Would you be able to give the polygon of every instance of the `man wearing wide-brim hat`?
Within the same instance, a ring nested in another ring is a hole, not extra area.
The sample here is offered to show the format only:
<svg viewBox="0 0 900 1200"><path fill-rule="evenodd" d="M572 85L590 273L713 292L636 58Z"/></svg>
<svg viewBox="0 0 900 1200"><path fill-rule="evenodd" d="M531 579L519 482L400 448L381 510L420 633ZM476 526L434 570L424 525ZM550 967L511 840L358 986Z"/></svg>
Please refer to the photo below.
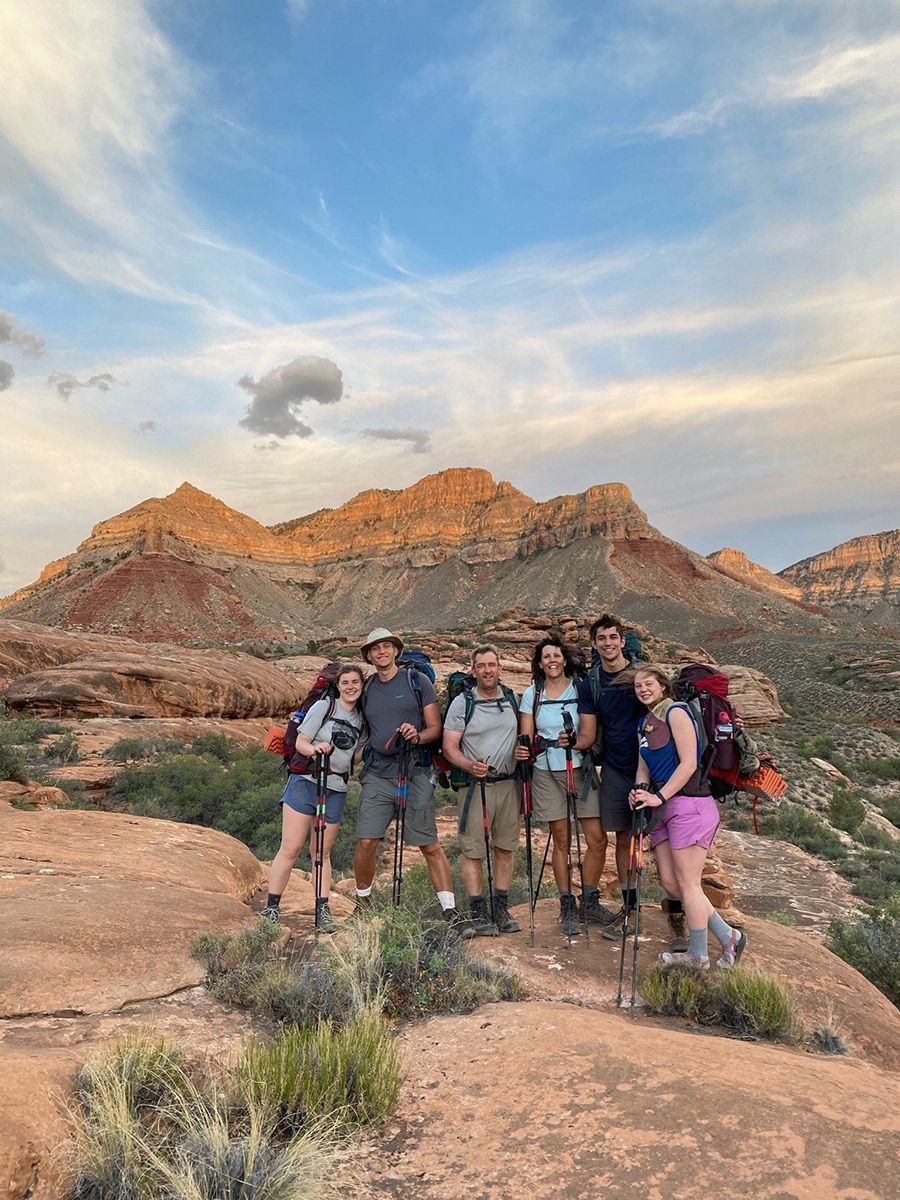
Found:
<svg viewBox="0 0 900 1200"><path fill-rule="evenodd" d="M403 649L402 640L386 628L375 628L361 648L362 658L376 670L366 681L361 702L370 733L359 805L356 852L354 862L358 907L369 907L378 849L396 812L399 750L401 739L412 748L437 741L441 733L441 720L436 691L429 678L419 671L412 678L413 667L400 669L396 662ZM454 925L458 920L449 864L437 837L430 755L412 749L404 842L421 850L445 918Z"/></svg>

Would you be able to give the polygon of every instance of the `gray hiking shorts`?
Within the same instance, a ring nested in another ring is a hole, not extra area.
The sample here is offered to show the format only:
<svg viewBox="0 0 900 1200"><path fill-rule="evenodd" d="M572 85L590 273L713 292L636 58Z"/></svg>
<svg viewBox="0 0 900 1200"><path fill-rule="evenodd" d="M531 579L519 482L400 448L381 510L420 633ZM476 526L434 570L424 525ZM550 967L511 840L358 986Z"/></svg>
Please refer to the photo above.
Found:
<svg viewBox="0 0 900 1200"><path fill-rule="evenodd" d="M535 768L532 778L533 819L543 823L565 819L568 811L565 788L566 784L566 771L551 771ZM599 816L599 807L597 793L594 788L590 788L584 797L585 781L582 767L574 768L574 778L577 801L576 811L579 818L595 818Z"/></svg>
<svg viewBox="0 0 900 1200"><path fill-rule="evenodd" d="M515 780L503 780L486 783L485 796L491 844L496 848L514 852L519 842L519 820L520 796ZM485 858L484 817L482 809L480 788L476 782L466 816L466 828L461 828L468 788L460 793L458 828L460 849L464 857L475 860Z"/></svg>
<svg viewBox="0 0 900 1200"><path fill-rule="evenodd" d="M358 812L357 839L383 839L396 814L397 779L378 777L367 771L363 777ZM404 830L404 843L413 846L430 845L438 841L435 817L434 787L429 775L422 773L410 776Z"/></svg>

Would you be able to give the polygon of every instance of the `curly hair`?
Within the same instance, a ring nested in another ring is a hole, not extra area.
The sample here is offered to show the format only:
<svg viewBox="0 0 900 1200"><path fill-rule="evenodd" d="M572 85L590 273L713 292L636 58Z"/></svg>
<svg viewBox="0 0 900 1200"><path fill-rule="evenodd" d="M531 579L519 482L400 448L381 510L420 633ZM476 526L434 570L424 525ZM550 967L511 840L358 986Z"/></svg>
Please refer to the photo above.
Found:
<svg viewBox="0 0 900 1200"><path fill-rule="evenodd" d="M567 645L557 635L548 635L538 642L532 654L531 665L532 677L535 683L545 678L541 662L542 652L549 646L553 646L560 650L564 660L564 674L571 679L576 673L576 663Z"/></svg>

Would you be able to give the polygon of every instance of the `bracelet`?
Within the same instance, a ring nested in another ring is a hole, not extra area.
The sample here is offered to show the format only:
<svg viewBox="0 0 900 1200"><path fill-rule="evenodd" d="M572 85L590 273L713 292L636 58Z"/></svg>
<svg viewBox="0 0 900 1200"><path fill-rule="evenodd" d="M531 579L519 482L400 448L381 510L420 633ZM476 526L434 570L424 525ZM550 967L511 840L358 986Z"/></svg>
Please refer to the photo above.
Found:
<svg viewBox="0 0 900 1200"><path fill-rule="evenodd" d="M663 795L660 789L656 789L654 794L658 797L663 804L667 803L667 798Z"/></svg>
<svg viewBox="0 0 900 1200"><path fill-rule="evenodd" d="M415 741L415 745L418 745L417 746L421 744L421 737L420 733L417 733L416 736Z"/></svg>

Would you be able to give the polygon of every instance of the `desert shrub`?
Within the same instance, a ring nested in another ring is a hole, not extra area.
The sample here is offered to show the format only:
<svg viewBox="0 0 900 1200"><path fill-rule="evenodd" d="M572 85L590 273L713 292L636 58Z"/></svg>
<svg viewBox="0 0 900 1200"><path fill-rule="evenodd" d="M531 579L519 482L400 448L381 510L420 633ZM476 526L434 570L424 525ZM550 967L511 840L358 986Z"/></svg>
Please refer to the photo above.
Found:
<svg viewBox="0 0 900 1200"><path fill-rule="evenodd" d="M798 753L808 759L814 757L830 760L835 751L833 739L827 734L821 734L798 741L796 748Z"/></svg>
<svg viewBox="0 0 900 1200"><path fill-rule="evenodd" d="M900 898L895 896L885 908L873 908L863 915L848 922L832 918L826 943L829 949L847 962L868 979L893 1003L900 1008L900 903Z"/></svg>
<svg viewBox="0 0 900 1200"><path fill-rule="evenodd" d="M850 1046L844 1038L828 1021L818 1023L810 1030L809 1039L812 1048L824 1054L839 1055L850 1055Z"/></svg>
<svg viewBox="0 0 900 1200"><path fill-rule="evenodd" d="M152 758L155 754L166 753L175 754L185 751L185 742L180 739L154 738L143 738L136 736L129 736L118 739L103 751L103 756L117 762L137 761Z"/></svg>
<svg viewBox="0 0 900 1200"><path fill-rule="evenodd" d="M0 740L0 780L27 784L29 780L28 764L24 753L18 745Z"/></svg>
<svg viewBox="0 0 900 1200"><path fill-rule="evenodd" d="M63 732L63 726L56 722L41 719L22 712L11 712L4 701L0 699L0 742L16 745L24 745L36 743L46 736Z"/></svg>
<svg viewBox="0 0 900 1200"><path fill-rule="evenodd" d="M838 860L847 857L847 851L840 839L822 820L809 810L799 805L784 801L779 807L777 811L767 823L767 833L774 838L790 842L811 854L833 860Z"/></svg>
<svg viewBox="0 0 900 1200"><path fill-rule="evenodd" d="M884 906L890 903L895 895L900 893L900 847L892 840L889 849L875 847L866 849L856 858L841 865L841 873L852 879L852 890L854 894L871 904Z"/></svg>
<svg viewBox="0 0 900 1200"><path fill-rule="evenodd" d="M858 762L858 769L862 772L881 780L890 781L900 780L900 756L891 756L889 757L868 758Z"/></svg>
<svg viewBox="0 0 900 1200"><path fill-rule="evenodd" d="M214 758L225 764L231 763L242 754L241 748L230 738L226 734L218 733L205 733L197 736L190 745L190 752L194 754Z"/></svg>
<svg viewBox="0 0 900 1200"><path fill-rule="evenodd" d="M797 918L795 914L787 910L775 910L760 914L763 919L789 927L797 926Z"/></svg>
<svg viewBox="0 0 900 1200"><path fill-rule="evenodd" d="M108 804L137 814L158 817L216 828L244 841L258 857L269 858L276 852L280 841L281 818L277 802L285 783L280 761L260 748L240 749L226 737L227 747L221 745L221 735L203 735L208 740L198 739L193 743L204 751L166 754L150 765L129 765L114 780L108 795Z"/></svg>
<svg viewBox="0 0 900 1200"><path fill-rule="evenodd" d="M876 850L891 851L896 847L900 848L900 843L887 831L868 821L861 825L856 834L858 841L868 848Z"/></svg>
<svg viewBox="0 0 900 1200"><path fill-rule="evenodd" d="M854 792L844 788L837 788L831 798L828 807L829 821L834 827L851 834L855 833L862 823L866 816L866 808L863 802Z"/></svg>
<svg viewBox="0 0 900 1200"><path fill-rule="evenodd" d="M326 1117L341 1129L350 1130L382 1118L394 1107L401 1082L401 1061L397 1046L382 1016L371 1009L354 1014L342 1027L322 1020L315 1025L285 1027L270 1044L253 1043L247 1047L234 1075L239 1103L264 1115L265 1124L292 1133Z"/></svg>
<svg viewBox="0 0 900 1200"><path fill-rule="evenodd" d="M431 921L404 907L375 911L371 918L347 923L331 940L319 943L308 958L282 954L277 945L281 938L277 929L263 920L237 934L203 933L195 940L193 953L207 965L207 987L221 1000L267 1013L282 1022L314 1024L321 1018L337 1024L368 1008L406 1018L431 1013L468 1011L483 1003L519 998L519 982L507 973L470 959L459 936L442 920Z"/></svg>
<svg viewBox="0 0 900 1200"><path fill-rule="evenodd" d="M80 757L80 751L77 736L70 730L55 741L49 744L44 750L44 757L48 760L62 764L75 763Z"/></svg>
<svg viewBox="0 0 900 1200"><path fill-rule="evenodd" d="M763 1038L768 1040L796 1042L801 1036L801 1029L790 992L785 984L763 971L737 968L712 974L679 964L668 966L655 965L641 981L640 992L652 1010L667 1015L677 1015L706 1024L723 1024L738 1035Z"/></svg>
<svg viewBox="0 0 900 1200"><path fill-rule="evenodd" d="M900 828L900 795L891 795L879 801L879 806L884 816L896 827Z"/></svg>

